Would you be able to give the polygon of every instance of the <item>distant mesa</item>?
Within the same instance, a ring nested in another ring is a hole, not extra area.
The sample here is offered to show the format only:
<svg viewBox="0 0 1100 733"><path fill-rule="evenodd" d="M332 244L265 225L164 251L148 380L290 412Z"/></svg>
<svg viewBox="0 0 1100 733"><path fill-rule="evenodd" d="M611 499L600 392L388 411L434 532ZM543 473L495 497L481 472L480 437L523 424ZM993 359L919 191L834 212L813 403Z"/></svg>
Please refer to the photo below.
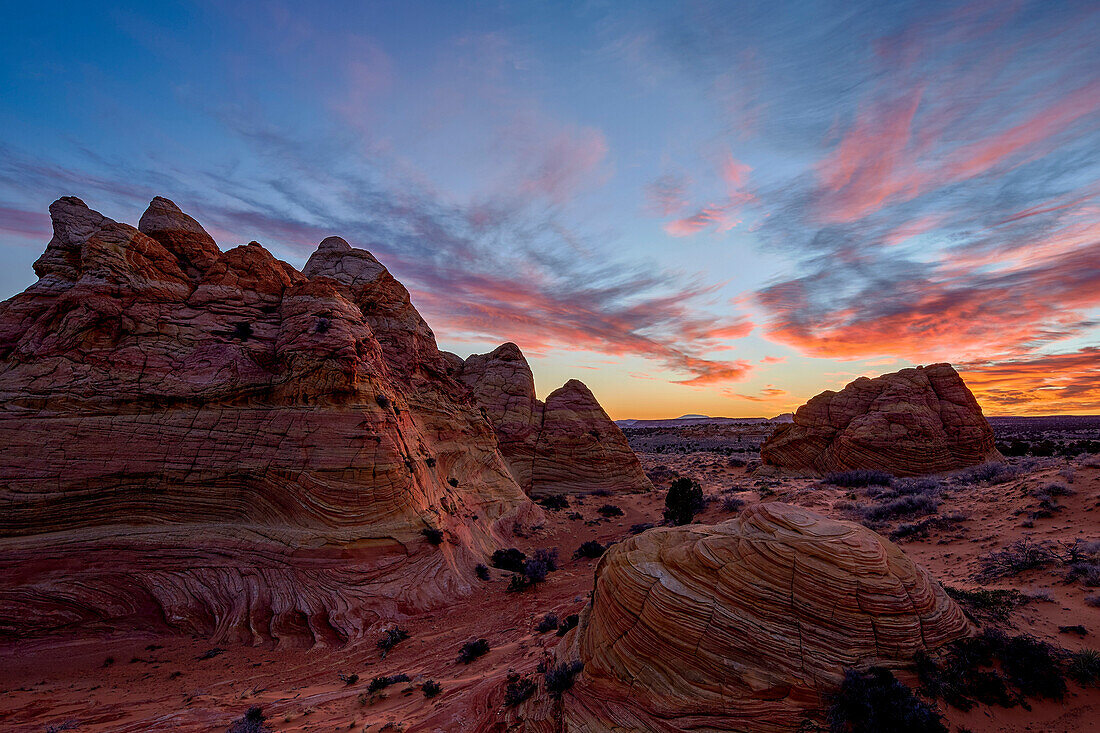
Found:
<svg viewBox="0 0 1100 733"><path fill-rule="evenodd" d="M24 636L77 627L166 629L247 643L340 644L379 620L452 603L475 588L475 566L496 549L514 544L513 529L544 519L513 477L516 453L505 450L467 384L456 378L463 362L438 350L433 333L410 302L409 293L375 257L335 236L325 239L300 273L255 242L222 252L200 224L166 198L155 198L135 228L103 216L72 196L50 205L54 236L34 266L39 281L0 305L0 434L5 455L0 480L0 636ZM524 414L510 402L499 414L531 421L534 452L531 481L544 487L628 485L637 462L586 387L572 381ZM424 530L442 531L442 544L426 542Z"/></svg>
<svg viewBox="0 0 1100 733"><path fill-rule="evenodd" d="M779 426L761 448L763 467L798 473L815 474L857 469L874 469L905 476L945 472L1001 458L994 445L993 432L974 396L951 365L943 363L906 369L871 379L863 376L847 385L841 392L824 391L796 410L792 423Z"/></svg>
<svg viewBox="0 0 1100 733"><path fill-rule="evenodd" d="M569 632L554 652L560 662L579 660L584 667L562 705L541 696L518 712L526 731L623 731L731 730L760 733L797 730L806 718L821 720L824 697L838 688L846 668L874 665L897 669L910 665L917 652L930 651L970 633L972 628L961 610L932 578L893 544L858 524L829 519L802 508L776 503L751 505L736 519L716 525L652 529L612 546L597 565L594 593L575 630Z"/></svg>
<svg viewBox="0 0 1100 733"><path fill-rule="evenodd" d="M517 483L529 496L542 497L552 494L572 494L601 490L616 492L649 490L653 488L620 429L609 417L586 386L577 380L571 380L548 396L545 404L536 398L532 372L519 347L507 342L488 354L472 355L460 365L455 361L455 373L472 391L476 401L485 411L497 434L501 450Z"/></svg>
<svg viewBox="0 0 1100 733"><path fill-rule="evenodd" d="M676 419L684 420L691 419L710 419L710 416L706 415L698 414L685 414Z"/></svg>

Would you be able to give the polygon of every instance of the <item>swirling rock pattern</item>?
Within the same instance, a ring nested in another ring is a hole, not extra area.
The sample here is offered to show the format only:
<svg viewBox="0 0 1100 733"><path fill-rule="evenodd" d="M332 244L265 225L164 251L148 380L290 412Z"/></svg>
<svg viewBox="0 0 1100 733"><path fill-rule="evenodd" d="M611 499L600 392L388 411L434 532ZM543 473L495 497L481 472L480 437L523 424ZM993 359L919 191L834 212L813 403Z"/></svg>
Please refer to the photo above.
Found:
<svg viewBox="0 0 1100 733"><path fill-rule="evenodd" d="M821 713L822 695L837 688L846 668L876 664L896 668L912 660L917 651L934 649L969 633L970 627L961 610L928 575L892 544L861 525L829 519L795 506L769 503L748 507L739 518L716 525L653 529L612 546L597 565L594 593L577 626L555 650L559 659L580 659L585 667L562 705L543 698L531 702L520 714L528 731L790 731Z"/></svg>
<svg viewBox="0 0 1100 733"><path fill-rule="evenodd" d="M0 476L0 634L31 634L79 625L163 627L249 642L341 643L378 619L442 604L472 590L474 565L507 541L514 525L540 516L513 480L489 424L435 346L434 335L410 303L408 293L373 256L335 237L324 240L301 274L254 242L222 253L201 226L165 198L154 199L137 229L108 219L68 196L50 206L55 234L35 267L39 282L0 306L0 443L5 446ZM444 531L447 541L435 548L420 533L429 526Z"/></svg>
<svg viewBox="0 0 1100 733"><path fill-rule="evenodd" d="M651 490L652 485L621 431L609 417L587 387L578 380L571 380L549 395L545 403L536 398L532 372L519 347L507 342L488 354L471 356L456 370L459 378L470 387L476 400L490 419L499 438L501 449L517 482L531 496L540 497L552 494L574 494L600 490L616 492Z"/></svg>
<svg viewBox="0 0 1100 733"><path fill-rule="evenodd" d="M778 427L762 447L762 464L791 472L815 474L854 469L884 470L900 477L944 472L998 459L992 430L972 393L951 365L943 363L906 369L872 379L862 377L848 384L841 392L824 391L796 410L793 423Z"/></svg>

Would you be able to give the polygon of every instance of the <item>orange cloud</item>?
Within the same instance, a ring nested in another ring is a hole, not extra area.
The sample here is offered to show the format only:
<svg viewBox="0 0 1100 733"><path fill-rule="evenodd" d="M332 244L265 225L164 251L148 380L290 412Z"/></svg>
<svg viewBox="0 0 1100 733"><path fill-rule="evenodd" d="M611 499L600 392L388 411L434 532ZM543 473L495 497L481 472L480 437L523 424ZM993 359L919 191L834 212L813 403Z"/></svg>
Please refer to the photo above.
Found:
<svg viewBox="0 0 1100 733"><path fill-rule="evenodd" d="M1027 415L1081 413L1095 413L1100 403L1100 347L1086 347L1075 352L990 363L974 363L958 365L963 377L987 412L993 414Z"/></svg>

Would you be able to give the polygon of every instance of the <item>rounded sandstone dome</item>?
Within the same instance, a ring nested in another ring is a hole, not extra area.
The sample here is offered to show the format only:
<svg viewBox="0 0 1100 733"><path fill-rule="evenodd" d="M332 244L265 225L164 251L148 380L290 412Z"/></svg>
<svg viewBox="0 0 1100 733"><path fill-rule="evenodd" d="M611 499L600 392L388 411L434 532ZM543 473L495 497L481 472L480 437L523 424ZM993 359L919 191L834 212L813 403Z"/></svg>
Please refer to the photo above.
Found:
<svg viewBox="0 0 1100 733"><path fill-rule="evenodd" d="M840 685L845 668L878 665L897 667L911 661L915 654L967 635L970 627L961 610L923 570L890 542L860 525L830 519L797 507L769 502L748 507L739 518L712 526L653 529L612 547L598 565L593 599L573 637L558 652L584 661L583 675L575 691L578 705L565 713L567 729L597 730L626 711L615 709L628 695L645 710L628 715L639 723L623 730L661 730L672 721L711 719L701 730L735 723L736 730L790 730L821 704L821 695Z"/></svg>

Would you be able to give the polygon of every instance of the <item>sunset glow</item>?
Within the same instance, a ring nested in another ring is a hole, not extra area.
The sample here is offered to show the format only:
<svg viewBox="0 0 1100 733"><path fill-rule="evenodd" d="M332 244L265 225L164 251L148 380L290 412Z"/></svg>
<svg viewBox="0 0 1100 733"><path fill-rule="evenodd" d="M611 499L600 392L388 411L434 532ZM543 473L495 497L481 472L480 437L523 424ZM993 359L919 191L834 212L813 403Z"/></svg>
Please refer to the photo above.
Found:
<svg viewBox="0 0 1100 733"><path fill-rule="evenodd" d="M514 340L531 360L540 397L574 376L586 382L613 418L776 415L855 378L943 360L955 364L989 415L1100 414L1100 6L1095 2L978 2L968 3L801 2L784 14L769 13L769 3L528 4L322 3L306 14L293 3L149 4L104 11L61 3L23 12L2 24L0 130L0 300L20 292L36 279L31 267L51 236L48 205L61 195L76 195L111 218L135 223L154 195L166 195L207 226L223 250L254 239L299 269L323 237L336 234L374 253L409 290L442 347L464 356Z"/></svg>

